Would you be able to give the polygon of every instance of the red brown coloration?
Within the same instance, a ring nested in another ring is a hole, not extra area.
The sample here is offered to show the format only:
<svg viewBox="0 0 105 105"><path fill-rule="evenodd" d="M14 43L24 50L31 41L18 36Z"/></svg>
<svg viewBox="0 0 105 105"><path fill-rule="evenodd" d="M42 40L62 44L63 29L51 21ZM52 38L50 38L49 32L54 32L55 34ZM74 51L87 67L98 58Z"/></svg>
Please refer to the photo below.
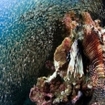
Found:
<svg viewBox="0 0 105 105"><path fill-rule="evenodd" d="M82 12L82 16L83 18L84 24L89 25L93 25L94 27L95 24L90 15L88 12Z"/></svg>
<svg viewBox="0 0 105 105"><path fill-rule="evenodd" d="M98 36L95 32L91 31L91 33L89 34L85 34L83 42L83 45L85 49L85 52L88 57L89 58L91 63L94 64L95 68L96 66L95 70L96 68L95 72L96 71L98 75L97 74L98 77L102 76L103 78L104 74L105 71L104 71L103 56L102 51L102 47L99 41Z"/></svg>
<svg viewBox="0 0 105 105"><path fill-rule="evenodd" d="M91 34L85 35L83 42L84 48L85 46L85 51L90 60L92 61L98 57L100 61L99 63L102 63L103 62L102 55L102 47L99 41L97 34L95 32L91 31Z"/></svg>
<svg viewBox="0 0 105 105"><path fill-rule="evenodd" d="M101 43L99 37L100 39L99 33L98 35L97 31L100 31L101 27L99 25L99 21L95 21L95 25L94 23L90 15L90 14L85 12L82 16L83 16L83 18L85 26L84 34L84 38L83 42L84 50L87 56L90 60L90 64L91 68L89 69L91 81L92 81L93 88L94 90L91 101L90 101L89 105L105 105L105 98L104 100L105 94L105 88L104 90L105 84L105 67L103 57L103 51ZM93 27L94 31L92 29Z"/></svg>
<svg viewBox="0 0 105 105"><path fill-rule="evenodd" d="M58 46L55 51L54 56L54 61L55 59L58 63L59 62L60 67L61 67L67 62L66 57L68 55L66 55L69 51L72 44L72 40L68 37L67 37L62 41L61 45Z"/></svg>
<svg viewBox="0 0 105 105"><path fill-rule="evenodd" d="M70 30L71 28L70 23L72 22L72 18L71 20L70 14L65 14L63 21L64 25L65 23L66 28Z"/></svg>
<svg viewBox="0 0 105 105"><path fill-rule="evenodd" d="M75 12L73 11L69 11L71 12L66 13L63 19L64 24L68 27L66 28L70 28L70 22L71 24L72 20L76 20Z"/></svg>
<svg viewBox="0 0 105 105"><path fill-rule="evenodd" d="M72 35L72 31L78 26L77 20L78 22L78 18L76 18L75 13L74 11L69 11L71 12L66 13L63 19L63 23L64 23L67 30L69 31L70 35Z"/></svg>
<svg viewBox="0 0 105 105"><path fill-rule="evenodd" d="M99 39L98 35L99 34L95 32L90 28L95 27L96 29L96 25L95 23L92 19L89 13L87 12L83 12L82 15L85 26L84 31L84 37L83 44L85 51L85 52L87 56L90 60L90 62L94 65L95 69L93 74L95 75L94 79L95 79L99 77L104 77L105 75L104 65L103 61L102 46ZM97 25L99 25L99 21L98 20Z"/></svg>

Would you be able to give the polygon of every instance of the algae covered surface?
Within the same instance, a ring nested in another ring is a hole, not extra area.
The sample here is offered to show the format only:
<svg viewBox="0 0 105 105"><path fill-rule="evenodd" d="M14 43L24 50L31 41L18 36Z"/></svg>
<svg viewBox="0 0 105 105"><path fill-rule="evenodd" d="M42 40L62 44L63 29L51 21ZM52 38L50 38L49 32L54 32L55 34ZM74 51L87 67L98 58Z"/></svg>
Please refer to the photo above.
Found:
<svg viewBox="0 0 105 105"><path fill-rule="evenodd" d="M45 69L44 71L43 66L45 62L53 52L55 47L61 42L61 35L65 31L63 31L61 26L56 23L63 17L66 12L75 8L75 10L81 9L85 4L81 3L84 5L78 4L81 1L75 0L28 0L30 1L24 0L21 1L19 0L10 1L6 0L1 0L0 3L0 105L26 105L30 104L30 105L34 104L29 101L31 100L26 100L28 97L29 92L31 87L35 84L36 80L39 75L45 74ZM88 8L91 12L90 8L86 7L85 9Z"/></svg>

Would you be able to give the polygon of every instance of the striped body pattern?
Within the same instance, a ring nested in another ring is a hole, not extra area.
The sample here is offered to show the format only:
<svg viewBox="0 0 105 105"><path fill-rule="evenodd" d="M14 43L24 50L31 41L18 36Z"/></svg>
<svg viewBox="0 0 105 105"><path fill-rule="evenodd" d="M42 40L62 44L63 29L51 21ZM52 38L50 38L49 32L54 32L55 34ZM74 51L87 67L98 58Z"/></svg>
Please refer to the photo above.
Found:
<svg viewBox="0 0 105 105"><path fill-rule="evenodd" d="M92 73L93 76L96 71L98 77L102 77L105 76L104 64L103 60L103 56L102 45L100 43L99 39L97 35L93 30L90 34L86 35L85 36L84 40L83 41L83 45L85 48L85 52L90 61L91 64L94 68L95 69L91 72L89 73ZM93 72L94 70L94 74Z"/></svg>
<svg viewBox="0 0 105 105"><path fill-rule="evenodd" d="M104 100L105 94L105 51L103 49L105 45L103 43L103 46L100 42L98 35L98 33L97 33L93 30L91 30L91 32L87 34L85 34L83 42L84 50L85 54L86 54L90 61L89 67L89 71L92 82L93 83L94 91L92 99L90 103L90 105L105 105L105 98Z"/></svg>

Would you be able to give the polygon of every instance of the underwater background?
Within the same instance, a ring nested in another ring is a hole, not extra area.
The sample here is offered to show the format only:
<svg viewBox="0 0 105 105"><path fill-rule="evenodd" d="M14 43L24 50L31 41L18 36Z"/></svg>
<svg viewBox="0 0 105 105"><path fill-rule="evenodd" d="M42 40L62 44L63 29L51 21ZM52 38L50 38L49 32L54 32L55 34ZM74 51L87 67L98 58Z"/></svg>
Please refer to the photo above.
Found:
<svg viewBox="0 0 105 105"><path fill-rule="evenodd" d="M0 3L0 105L33 105L35 104L31 102L28 97L30 89L36 82L37 77L44 75L47 75L48 71L45 69L44 65L46 60L51 59L54 51L57 45L58 46L60 42L61 44L62 38L62 37L65 33L59 20L64 16L64 14L70 10L74 9L76 10L80 9L80 11L84 9L88 9L95 14L94 15L94 16L98 16L100 17L98 18L103 19L103 14L99 16L100 11L97 8L91 11L91 2L90 3L86 1L81 3L82 0L30 0L1 0ZM95 2L97 3L98 0Z"/></svg>

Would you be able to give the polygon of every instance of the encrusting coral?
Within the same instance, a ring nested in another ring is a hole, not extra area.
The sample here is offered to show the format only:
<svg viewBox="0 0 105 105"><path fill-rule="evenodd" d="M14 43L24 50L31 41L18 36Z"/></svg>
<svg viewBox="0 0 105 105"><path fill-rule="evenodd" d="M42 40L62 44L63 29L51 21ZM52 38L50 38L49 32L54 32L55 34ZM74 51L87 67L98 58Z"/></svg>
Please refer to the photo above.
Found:
<svg viewBox="0 0 105 105"><path fill-rule="evenodd" d="M76 18L76 14L72 11L72 12L66 14L64 17L63 21L66 27L70 32L68 36L64 38L64 39L61 44L56 49L54 53L54 57L53 62L55 70L51 76L45 77L41 77L37 79L37 83L36 84L30 91L29 98L30 96L31 101L35 102L39 105L75 105L80 104L78 105L83 105L86 100L82 100L81 104L80 103L81 98L85 97L90 98L88 97L92 97L92 99L89 105L95 105L95 103L98 105L104 105L105 103L104 98L105 94L101 94L103 93L101 92L105 93L105 67L103 57L103 49L104 43L103 36L105 31L104 27L103 29L100 25L99 26L100 20L93 20L88 12L83 12L81 13L82 19L80 18L81 19ZM80 47L79 42L81 42L83 47L83 52L86 56L87 59L89 59L89 63L88 61L85 65L84 62ZM102 90L98 90L97 91L98 88ZM98 94L99 92L99 96L98 98ZM80 30L77 29L80 28ZM86 66L86 68L83 67Z"/></svg>

